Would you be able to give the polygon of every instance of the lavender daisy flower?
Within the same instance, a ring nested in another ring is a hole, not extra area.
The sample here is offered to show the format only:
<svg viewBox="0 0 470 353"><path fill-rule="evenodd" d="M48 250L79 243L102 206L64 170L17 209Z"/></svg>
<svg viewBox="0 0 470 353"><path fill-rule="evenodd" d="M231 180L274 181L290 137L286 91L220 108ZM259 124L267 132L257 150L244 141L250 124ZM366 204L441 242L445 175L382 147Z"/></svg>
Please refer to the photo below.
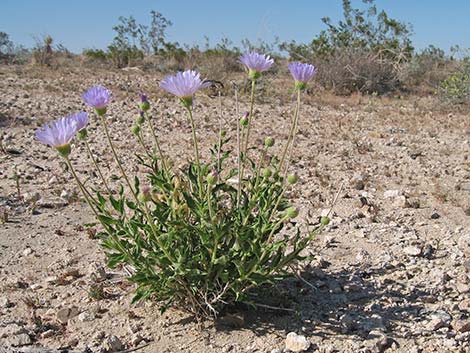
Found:
<svg viewBox="0 0 470 353"><path fill-rule="evenodd" d="M190 108L192 105L193 97L196 91L202 88L210 87L210 82L206 82L202 81L198 72L191 70L187 70L183 72L179 72L173 76L168 76L163 79L160 83L160 87L166 91L175 95L181 99L181 101L185 107Z"/></svg>
<svg viewBox="0 0 470 353"><path fill-rule="evenodd" d="M308 82L312 79L315 74L317 70L313 65L304 63L297 62L293 62L288 65L288 67L295 81L295 85L296 89L301 90L305 89Z"/></svg>
<svg viewBox="0 0 470 353"><path fill-rule="evenodd" d="M95 109L98 115L102 116L106 113L106 109L111 99L112 95L111 91L103 87L98 85L91 88L85 92L82 96L84 102Z"/></svg>
<svg viewBox="0 0 470 353"><path fill-rule="evenodd" d="M249 76L252 80L256 80L260 77L260 73L267 70L274 64L274 60L268 55L265 55L254 52L250 52L242 54L239 59L249 70Z"/></svg>
<svg viewBox="0 0 470 353"><path fill-rule="evenodd" d="M67 116L67 120L68 119L74 120L77 124L77 131L79 131L85 128L88 123L89 120L88 113L84 112L78 112L78 113Z"/></svg>
<svg viewBox="0 0 470 353"><path fill-rule="evenodd" d="M37 140L52 147L56 148L61 155L65 157L69 155L71 151L70 142L78 130L77 127L77 121L70 116L67 116L43 125L40 129L37 130L35 134Z"/></svg>

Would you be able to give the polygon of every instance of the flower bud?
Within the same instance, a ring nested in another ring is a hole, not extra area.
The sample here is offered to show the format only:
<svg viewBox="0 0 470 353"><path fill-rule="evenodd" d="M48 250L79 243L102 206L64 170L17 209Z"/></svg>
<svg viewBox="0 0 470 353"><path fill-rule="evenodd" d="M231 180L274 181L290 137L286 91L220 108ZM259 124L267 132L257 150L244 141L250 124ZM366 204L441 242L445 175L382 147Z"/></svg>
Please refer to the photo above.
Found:
<svg viewBox="0 0 470 353"><path fill-rule="evenodd" d="M267 137L266 139L265 137L264 143L266 147L271 147L273 146L275 141L274 140L272 137Z"/></svg>
<svg viewBox="0 0 470 353"><path fill-rule="evenodd" d="M136 124L140 125L144 123L145 122L145 118L143 114L139 115L136 119Z"/></svg>
<svg viewBox="0 0 470 353"><path fill-rule="evenodd" d="M140 193L139 192L138 198L140 202L144 203L148 202L152 199L152 195L150 187L144 187Z"/></svg>
<svg viewBox="0 0 470 353"><path fill-rule="evenodd" d="M291 207L286 210L286 217L290 219L297 217L299 213L297 209L293 207Z"/></svg>
<svg viewBox="0 0 470 353"><path fill-rule="evenodd" d="M140 129L139 125L134 125L131 127L131 131L134 135L138 135L140 133Z"/></svg>
<svg viewBox="0 0 470 353"><path fill-rule="evenodd" d="M272 172L269 168L265 168L267 169L264 169L263 174L264 178L268 179L269 178L271 177L272 173Z"/></svg>
<svg viewBox="0 0 470 353"><path fill-rule="evenodd" d="M220 133L220 137L224 138L226 135L227 131L225 130L221 130Z"/></svg>
<svg viewBox="0 0 470 353"><path fill-rule="evenodd" d="M248 124L248 118L246 117L242 117L240 120L240 124L243 126L247 126Z"/></svg>
<svg viewBox="0 0 470 353"><path fill-rule="evenodd" d="M291 174L287 176L287 180L289 184L293 185L293 184L297 183L298 179L298 176L294 174Z"/></svg>
<svg viewBox="0 0 470 353"><path fill-rule="evenodd" d="M331 220L327 217L321 217L320 219L320 223L324 226L328 225L330 221Z"/></svg>
<svg viewBox="0 0 470 353"><path fill-rule="evenodd" d="M141 103L139 105L140 109L145 112L149 110L150 108L150 103L149 103L146 95L142 93L139 94L141 101Z"/></svg>
<svg viewBox="0 0 470 353"><path fill-rule="evenodd" d="M216 183L217 179L216 175L213 174L215 173L211 173L207 175L206 179L208 184L210 185L214 185Z"/></svg>
<svg viewBox="0 0 470 353"><path fill-rule="evenodd" d="M80 140L86 140L86 139L88 135L87 130L88 129L84 128L79 131L78 131L77 135Z"/></svg>

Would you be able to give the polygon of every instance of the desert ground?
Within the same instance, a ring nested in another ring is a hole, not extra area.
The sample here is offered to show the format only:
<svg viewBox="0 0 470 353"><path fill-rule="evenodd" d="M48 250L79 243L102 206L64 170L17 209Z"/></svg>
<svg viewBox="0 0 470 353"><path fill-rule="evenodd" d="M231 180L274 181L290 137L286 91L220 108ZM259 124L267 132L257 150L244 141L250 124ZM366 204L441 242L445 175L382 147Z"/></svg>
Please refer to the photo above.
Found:
<svg viewBox="0 0 470 353"><path fill-rule="evenodd" d="M0 351L10 352L60 352L117 352L138 348L141 353L162 352L265 352L269 353L294 351L319 352L398 352L423 353L470 352L470 160L470 117L462 111L441 108L432 97L335 97L313 87L303 98L293 169L301 179L289 196L300 211L298 222L311 225L330 208L337 193L330 223L308 248L315 260L298 265L299 275L274 286L260 289L260 307L235 306L214 322L204 322L202 330L191 316L174 308L161 315L157 304L150 302L131 304L133 285L127 282L124 269L108 269L100 244L86 226L94 217L83 201L64 163L54 150L34 140L34 130L47 121L87 108L79 96L88 88L99 83L112 90L115 98L109 108L110 127L124 165L131 172L139 172L134 154L143 150L129 130L138 112L138 92L146 92L152 104L151 113L165 152L182 164L191 154L191 129L177 101L158 89L159 73L147 73L139 70L41 69L25 66L0 66ZM266 136L274 136L277 152L285 141L294 104L289 93L291 79L266 76L260 88L252 130L255 146ZM203 156L216 139L220 118L229 135L235 136L237 116L230 81L243 85L244 75L240 73L224 80L226 89L221 99L209 91L198 94L194 109ZM116 168L102 132L92 114L90 133L93 150L112 186L117 187ZM81 177L89 185L100 186L82 143L75 141L71 157ZM246 111L249 100L248 93L239 95L239 111ZM286 335L294 331L300 344L305 337L306 345L296 348Z"/></svg>

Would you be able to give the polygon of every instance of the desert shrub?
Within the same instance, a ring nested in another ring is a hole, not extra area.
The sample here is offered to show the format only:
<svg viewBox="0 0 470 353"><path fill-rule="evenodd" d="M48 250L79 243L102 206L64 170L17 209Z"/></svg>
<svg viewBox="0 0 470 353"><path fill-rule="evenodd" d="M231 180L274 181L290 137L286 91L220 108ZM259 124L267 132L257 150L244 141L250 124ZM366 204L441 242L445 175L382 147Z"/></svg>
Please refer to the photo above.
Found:
<svg viewBox="0 0 470 353"><path fill-rule="evenodd" d="M89 156L102 180L103 188L93 193L84 186L76 174L69 156L72 151L70 141L77 132L90 152L87 129L88 115L82 112L59 120L38 130L37 139L55 147L64 159L101 226L99 236L107 255L109 267L124 265L131 273L129 280L137 284L134 300L153 299L161 304L163 310L170 306L189 311L199 319L217 317L225 305L238 301L250 302L250 290L264 284L273 283L289 275L289 268L305 258L302 253L319 229L328 223L328 218L324 218L304 235L297 223L291 222L299 213L290 203L286 193L297 183L297 176L290 171L292 151L298 129L299 113L302 94L316 70L311 65L295 63L289 67L294 77L297 101L288 137L278 156L272 154L273 138L267 136L262 145L253 147L250 143L251 122L255 117L254 100L257 80L272 64L271 58L251 53L240 58L248 68L252 86L250 111L238 120L236 136L228 136L222 125L208 160L200 160L193 104L193 96L196 91L210 85L191 70L164 78L159 87L177 96L185 109L188 123L192 131L193 158L183 169L176 168L176 163L162 153L152 117L150 102L141 94L140 114L131 130L144 153L136 154L137 161L145 172L145 179L128 175L115 150L109 131L106 112L112 94L102 86L93 87L83 95L85 102L94 108L103 128L123 182L116 192L111 190L91 152ZM153 138L152 147L144 140L143 129L149 129ZM236 138L235 149L228 142ZM234 154L236 163L229 162Z"/></svg>
<svg viewBox="0 0 470 353"><path fill-rule="evenodd" d="M452 73L446 78L441 82L438 92L440 98L443 102L451 104L466 104L470 103L470 58L468 57L463 59L460 63L458 70Z"/></svg>
<svg viewBox="0 0 470 353"><path fill-rule="evenodd" d="M332 90L335 94L346 95L356 92L368 94L384 94L399 89L402 85L397 72L392 62L387 59L382 58L371 52L351 49L337 50L335 56L328 59L318 60L321 69L318 74L318 82L326 88Z"/></svg>
<svg viewBox="0 0 470 353"><path fill-rule="evenodd" d="M36 38L36 44L32 51L32 55L33 63L38 65L45 66L51 66L54 53L52 43L53 45L53 39L51 35L46 35L40 39Z"/></svg>
<svg viewBox="0 0 470 353"><path fill-rule="evenodd" d="M361 1L368 6L364 10L353 8L350 0L343 0L343 19L334 24L328 16L321 20L327 27L308 44L298 43L294 41L281 43L280 49L287 52L290 58L296 60L322 60L322 69L326 64L329 69L327 74L323 76L323 83L328 87L332 87L339 93L349 93L357 91L368 93L385 93L397 89L401 86L397 80L400 76L403 65L412 58L413 49L410 38L411 32L410 26L389 17L385 11L379 11L372 0Z"/></svg>

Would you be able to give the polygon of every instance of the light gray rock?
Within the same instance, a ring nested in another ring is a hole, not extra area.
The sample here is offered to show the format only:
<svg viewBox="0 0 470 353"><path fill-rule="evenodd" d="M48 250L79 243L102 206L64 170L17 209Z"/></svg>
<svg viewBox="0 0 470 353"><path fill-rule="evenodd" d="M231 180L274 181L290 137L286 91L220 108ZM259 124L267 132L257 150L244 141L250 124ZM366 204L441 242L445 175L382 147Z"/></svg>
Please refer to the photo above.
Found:
<svg viewBox="0 0 470 353"><path fill-rule="evenodd" d="M311 344L310 343L305 336L296 334L295 332L289 332L286 338L285 344L286 350L293 352L304 352L308 350Z"/></svg>

